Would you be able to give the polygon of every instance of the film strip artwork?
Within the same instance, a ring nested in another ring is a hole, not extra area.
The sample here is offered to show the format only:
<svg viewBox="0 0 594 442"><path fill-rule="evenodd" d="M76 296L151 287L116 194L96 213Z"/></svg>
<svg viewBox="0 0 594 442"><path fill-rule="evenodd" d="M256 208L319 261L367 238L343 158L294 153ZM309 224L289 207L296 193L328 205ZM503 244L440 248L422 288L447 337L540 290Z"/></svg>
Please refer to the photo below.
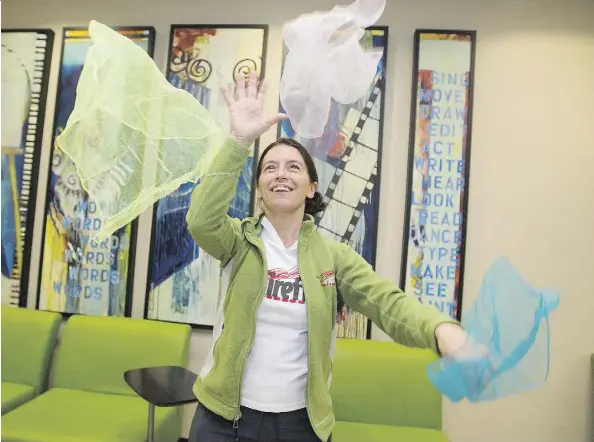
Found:
<svg viewBox="0 0 594 442"><path fill-rule="evenodd" d="M352 132L345 134L348 141L340 158L340 162L328 186L324 196L324 202L327 206L327 210L319 214L316 223L321 230L329 236L344 243L350 243L354 232L363 214L363 209L369 200L377 179L378 144L376 135L379 131L380 119L379 105L384 72L380 71L376 76L373 84L372 91L362 112L350 109L347 118L346 128L352 127ZM349 125L349 121L356 121L353 126Z"/></svg>
<svg viewBox="0 0 594 442"><path fill-rule="evenodd" d="M337 241L348 244L374 266L376 250L381 148L382 140L383 105L388 32L386 27L373 27L367 29L361 43L366 51L381 51L383 55L374 79L365 96L352 105L343 105L333 102L328 123L322 136L316 140L303 139L296 134L288 121L281 122L279 136L295 138L306 147L314 159L320 180L319 188L327 208L316 217L316 225L319 232ZM343 338L365 339L370 337L370 323L363 315L352 310L339 298L339 311L337 329L337 336Z"/></svg>
<svg viewBox="0 0 594 442"><path fill-rule="evenodd" d="M27 290L37 188L37 179L45 113L45 105L54 34L51 30L38 29L2 31L2 197L2 303L17 306L25 306L27 301Z"/></svg>
<svg viewBox="0 0 594 442"><path fill-rule="evenodd" d="M187 228L186 217L195 183L186 183L154 205L145 312L146 319L186 323L197 327L210 328L214 325L220 297L221 277L220 263L197 246ZM172 25L166 76L170 84L191 94L206 108L226 134L231 128L225 101L219 89L222 84L231 84L237 74L248 76L254 70L259 73L265 72L267 25ZM228 213L230 217L242 219L252 214L254 156L250 155L245 163ZM256 140L253 152L257 152L258 144Z"/></svg>

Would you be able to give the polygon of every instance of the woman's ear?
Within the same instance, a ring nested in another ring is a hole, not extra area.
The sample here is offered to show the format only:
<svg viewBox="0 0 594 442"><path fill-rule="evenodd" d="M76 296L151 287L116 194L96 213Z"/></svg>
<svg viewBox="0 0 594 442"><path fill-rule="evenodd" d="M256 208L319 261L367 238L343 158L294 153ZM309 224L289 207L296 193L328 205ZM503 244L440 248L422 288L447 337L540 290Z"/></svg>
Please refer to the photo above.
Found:
<svg viewBox="0 0 594 442"><path fill-rule="evenodd" d="M256 193L255 201L256 201L255 207L255 211L254 215L257 216L258 216L265 211L264 209L264 205L262 197L261 197Z"/></svg>
<svg viewBox="0 0 594 442"><path fill-rule="evenodd" d="M317 192L318 187L318 183L316 182L314 182L310 184L310 188L308 193L306 197L310 199L314 197L316 192Z"/></svg>

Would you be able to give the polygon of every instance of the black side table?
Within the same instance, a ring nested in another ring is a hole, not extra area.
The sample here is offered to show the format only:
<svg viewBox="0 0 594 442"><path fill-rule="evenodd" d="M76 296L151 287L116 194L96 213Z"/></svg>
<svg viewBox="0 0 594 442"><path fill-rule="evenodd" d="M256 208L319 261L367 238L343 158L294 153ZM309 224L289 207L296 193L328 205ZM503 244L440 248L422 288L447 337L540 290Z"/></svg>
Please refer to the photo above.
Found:
<svg viewBox="0 0 594 442"><path fill-rule="evenodd" d="M198 401L193 392L193 386L198 376L185 368L174 366L161 366L159 367L150 367L131 370L125 372L124 379L137 394L148 402L149 406L147 437L147 442L154 442L154 422L155 406L160 407L167 407L178 406L193 403Z"/></svg>

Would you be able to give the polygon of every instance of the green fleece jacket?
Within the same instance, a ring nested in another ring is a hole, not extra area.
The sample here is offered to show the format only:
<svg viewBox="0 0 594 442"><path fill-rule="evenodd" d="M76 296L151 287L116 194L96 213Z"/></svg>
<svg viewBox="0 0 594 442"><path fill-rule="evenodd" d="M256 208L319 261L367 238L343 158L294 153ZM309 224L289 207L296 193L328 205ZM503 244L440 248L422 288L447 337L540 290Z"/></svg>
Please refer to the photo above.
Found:
<svg viewBox="0 0 594 442"><path fill-rule="evenodd" d="M339 292L348 306L364 315L397 342L412 347L430 348L437 352L435 330L439 324L453 321L433 307L419 303L416 297L405 294L390 281L381 279L364 259L348 245L331 240L316 231L312 217L305 219L299 235L298 252L298 264L304 291L307 297L306 308L308 323L308 376L306 396L307 410L313 428L322 441L328 440L335 422L329 388L332 367L331 354L331 343L337 316L337 292ZM233 259L230 281L224 303L224 329L214 344L212 370L196 381L194 392L201 403L210 410L230 421L240 419L241 382L246 361L253 343L256 313L264 297L268 270L261 232L260 218L252 217L240 221L227 215L243 165L250 152L229 137L214 158L210 168L194 191L187 219L189 230L196 243L224 266Z"/></svg>

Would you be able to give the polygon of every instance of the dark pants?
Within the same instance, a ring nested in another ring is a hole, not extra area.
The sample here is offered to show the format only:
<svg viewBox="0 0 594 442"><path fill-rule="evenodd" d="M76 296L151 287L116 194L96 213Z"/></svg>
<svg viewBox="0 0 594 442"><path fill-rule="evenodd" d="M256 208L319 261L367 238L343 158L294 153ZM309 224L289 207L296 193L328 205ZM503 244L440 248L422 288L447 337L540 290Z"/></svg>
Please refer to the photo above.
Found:
<svg viewBox="0 0 594 442"><path fill-rule="evenodd" d="M219 416L199 404L192 422L188 442L316 442L320 442L310 423L306 409L283 413L267 413L254 410L241 406L242 417L238 422L237 428L234 428L234 423Z"/></svg>

